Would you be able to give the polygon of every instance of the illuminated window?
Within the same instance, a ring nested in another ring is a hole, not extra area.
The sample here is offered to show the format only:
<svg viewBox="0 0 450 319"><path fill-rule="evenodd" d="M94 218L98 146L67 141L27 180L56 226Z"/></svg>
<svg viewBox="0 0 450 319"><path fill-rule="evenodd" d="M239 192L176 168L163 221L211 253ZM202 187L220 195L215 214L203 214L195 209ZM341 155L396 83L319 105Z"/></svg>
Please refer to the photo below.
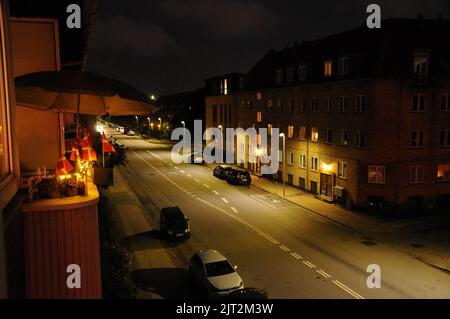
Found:
<svg viewBox="0 0 450 319"><path fill-rule="evenodd" d="M294 132L294 126L288 126L288 138L293 138Z"/></svg>
<svg viewBox="0 0 450 319"><path fill-rule="evenodd" d="M257 101L261 101L262 99L262 92L256 92L256 99Z"/></svg>
<svg viewBox="0 0 450 319"><path fill-rule="evenodd" d="M450 111L450 94L442 94L441 97L441 101L440 110L443 111Z"/></svg>
<svg viewBox="0 0 450 319"><path fill-rule="evenodd" d="M294 153L292 152L289 153L288 161L288 165L292 166L294 162Z"/></svg>
<svg viewBox="0 0 450 319"><path fill-rule="evenodd" d="M411 134L411 142L410 146L413 148L419 148L424 146L424 131L412 131Z"/></svg>
<svg viewBox="0 0 450 319"><path fill-rule="evenodd" d="M305 81L306 79L306 66L304 65L300 65L298 71L298 77L299 81Z"/></svg>
<svg viewBox="0 0 450 319"><path fill-rule="evenodd" d="M428 63L429 57L428 59L428 54L424 53L419 53L414 55L414 74L416 75L416 79L419 84L423 84L427 81L428 69Z"/></svg>
<svg viewBox="0 0 450 319"><path fill-rule="evenodd" d="M306 140L306 126L301 126L299 132L299 139L304 140Z"/></svg>
<svg viewBox="0 0 450 319"><path fill-rule="evenodd" d="M312 156L311 159L311 170L314 171L318 171L318 157L316 157Z"/></svg>
<svg viewBox="0 0 450 319"><path fill-rule="evenodd" d="M450 163L446 163L448 164L439 164L437 167L437 181L441 182L446 181L446 182L450 181Z"/></svg>
<svg viewBox="0 0 450 319"><path fill-rule="evenodd" d="M326 60L328 61L324 61L324 76L327 77L331 76L332 74L332 61L330 60Z"/></svg>
<svg viewBox="0 0 450 319"><path fill-rule="evenodd" d="M369 165L368 168L368 183L373 184L385 184L385 166Z"/></svg>
<svg viewBox="0 0 450 319"><path fill-rule="evenodd" d="M423 173L424 171L424 167L421 165L411 165L413 166L409 166L409 183L412 184L423 183L424 179Z"/></svg>
<svg viewBox="0 0 450 319"><path fill-rule="evenodd" d="M228 94L228 83L227 79L222 80L224 81L224 90L223 94L226 95Z"/></svg>
<svg viewBox="0 0 450 319"><path fill-rule="evenodd" d="M344 179L348 178L347 177L347 164L348 163L339 161L338 164L338 177Z"/></svg>
<svg viewBox="0 0 450 319"><path fill-rule="evenodd" d="M273 128L272 124L268 124L268 131L267 129L268 133L268 136L272 136L272 126Z"/></svg>
<svg viewBox="0 0 450 319"><path fill-rule="evenodd" d="M306 163L307 161L306 156L305 154L301 154L299 158L299 167L302 168L306 168Z"/></svg>
<svg viewBox="0 0 450 319"><path fill-rule="evenodd" d="M267 108L268 110L272 110L273 106L273 101L272 99L268 99L267 102Z"/></svg>
<svg viewBox="0 0 450 319"><path fill-rule="evenodd" d="M261 112L257 112L257 123L261 123L262 119L262 113Z"/></svg>
<svg viewBox="0 0 450 319"><path fill-rule="evenodd" d="M312 127L311 132L311 141L316 142L318 142L319 136L319 131L317 127Z"/></svg>
<svg viewBox="0 0 450 319"><path fill-rule="evenodd" d="M424 112L426 107L426 96L423 94L413 94L412 97L412 111L415 112Z"/></svg>

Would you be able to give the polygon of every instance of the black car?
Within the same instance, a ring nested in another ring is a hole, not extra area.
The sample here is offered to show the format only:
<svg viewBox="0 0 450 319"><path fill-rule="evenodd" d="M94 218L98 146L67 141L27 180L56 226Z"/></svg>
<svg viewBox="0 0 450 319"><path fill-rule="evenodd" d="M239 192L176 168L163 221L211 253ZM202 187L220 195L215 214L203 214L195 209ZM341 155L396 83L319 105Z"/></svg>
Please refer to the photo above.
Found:
<svg viewBox="0 0 450 319"><path fill-rule="evenodd" d="M225 165L220 165L213 169L213 176L217 177L224 180L226 179L230 171L231 173L232 168L231 166Z"/></svg>
<svg viewBox="0 0 450 319"><path fill-rule="evenodd" d="M247 185L247 186L251 184L251 177L248 171L236 169L233 168L228 174L227 177L227 182L231 184L238 185Z"/></svg>
<svg viewBox="0 0 450 319"><path fill-rule="evenodd" d="M225 297L227 299L249 299L258 300L269 299L268 297L268 293L260 289L256 288L245 288L237 290L236 290L232 292Z"/></svg>
<svg viewBox="0 0 450 319"><path fill-rule="evenodd" d="M190 238L190 228L188 224L188 219L182 212L179 207L166 207L161 210L160 221L160 232L168 238Z"/></svg>

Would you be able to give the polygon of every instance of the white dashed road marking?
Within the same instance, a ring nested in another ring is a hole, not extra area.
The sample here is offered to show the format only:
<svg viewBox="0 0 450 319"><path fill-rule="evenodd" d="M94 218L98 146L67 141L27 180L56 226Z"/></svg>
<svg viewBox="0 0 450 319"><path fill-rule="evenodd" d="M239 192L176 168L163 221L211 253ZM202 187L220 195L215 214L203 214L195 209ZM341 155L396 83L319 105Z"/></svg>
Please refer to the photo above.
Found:
<svg viewBox="0 0 450 319"><path fill-rule="evenodd" d="M238 213L238 210L234 207L230 207L231 209L234 213Z"/></svg>
<svg viewBox="0 0 450 319"><path fill-rule="evenodd" d="M213 189L213 193L217 195L220 195L220 193L214 190Z"/></svg>
<svg viewBox="0 0 450 319"><path fill-rule="evenodd" d="M226 198L222 198L222 200L226 203L228 203L228 200Z"/></svg>

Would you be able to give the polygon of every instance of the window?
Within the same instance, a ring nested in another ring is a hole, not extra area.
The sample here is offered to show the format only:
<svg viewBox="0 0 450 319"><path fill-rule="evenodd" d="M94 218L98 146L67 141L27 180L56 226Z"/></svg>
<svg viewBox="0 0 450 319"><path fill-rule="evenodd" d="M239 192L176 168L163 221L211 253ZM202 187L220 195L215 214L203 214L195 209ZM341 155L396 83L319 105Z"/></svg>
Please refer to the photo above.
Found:
<svg viewBox="0 0 450 319"><path fill-rule="evenodd" d="M292 100L288 101L288 111L289 113L293 113L294 111L294 102L295 101Z"/></svg>
<svg viewBox="0 0 450 319"><path fill-rule="evenodd" d="M446 182L450 181L450 163L446 163L448 164L439 164L437 167L437 181L442 182Z"/></svg>
<svg viewBox="0 0 450 319"><path fill-rule="evenodd" d="M450 129L443 129L445 130L440 130L440 141L439 145L441 146L445 146L446 147L450 146Z"/></svg>
<svg viewBox="0 0 450 319"><path fill-rule="evenodd" d="M332 74L332 62L331 60L328 60L324 61L324 76L326 77L330 77Z"/></svg>
<svg viewBox="0 0 450 319"><path fill-rule="evenodd" d="M262 121L262 113L261 112L257 112L257 123L261 123Z"/></svg>
<svg viewBox="0 0 450 319"><path fill-rule="evenodd" d="M267 108L268 110L272 110L273 106L273 101L272 99L268 99L267 102Z"/></svg>
<svg viewBox="0 0 450 319"><path fill-rule="evenodd" d="M385 184L385 166L368 165L368 183L373 184Z"/></svg>
<svg viewBox="0 0 450 319"><path fill-rule="evenodd" d="M295 153L291 152L290 151L288 161L288 165L292 166L294 162L294 154Z"/></svg>
<svg viewBox="0 0 450 319"><path fill-rule="evenodd" d="M326 96L324 101L325 103L325 112L330 112L334 111L332 109L332 97L328 96Z"/></svg>
<svg viewBox="0 0 450 319"><path fill-rule="evenodd" d="M318 171L318 158L313 156L311 158L311 170L314 171Z"/></svg>
<svg viewBox="0 0 450 319"><path fill-rule="evenodd" d="M348 130L344 129L342 129L341 132L340 145L345 146L347 146L349 143Z"/></svg>
<svg viewBox="0 0 450 319"><path fill-rule="evenodd" d="M288 126L288 138L293 138L294 132L294 126Z"/></svg>
<svg viewBox="0 0 450 319"><path fill-rule="evenodd" d="M325 137L324 142L330 144L332 143L332 129L326 129L325 132Z"/></svg>
<svg viewBox="0 0 450 319"><path fill-rule="evenodd" d="M305 154L301 154L299 158L299 167L305 169L306 167L306 163L307 161L306 156Z"/></svg>
<svg viewBox="0 0 450 319"><path fill-rule="evenodd" d="M283 73L281 69L279 70L277 70L276 73L276 84L280 85L281 84L282 84L283 77Z"/></svg>
<svg viewBox="0 0 450 319"><path fill-rule="evenodd" d="M313 97L311 100L311 106L312 112L318 112L319 110L319 98L317 97Z"/></svg>
<svg viewBox="0 0 450 319"><path fill-rule="evenodd" d="M311 141L316 142L318 142L319 136L318 128L316 127L312 127L311 132Z"/></svg>
<svg viewBox="0 0 450 319"><path fill-rule="evenodd" d="M414 55L414 73L416 77L416 81L420 84L422 84L426 83L427 79L428 71L428 54L424 53L418 53Z"/></svg>
<svg viewBox="0 0 450 319"><path fill-rule="evenodd" d="M423 175L424 167L420 165L413 165L409 167L409 183L412 184L423 183L424 179Z"/></svg>
<svg viewBox="0 0 450 319"><path fill-rule="evenodd" d="M422 131L412 131L411 134L411 147L416 148L423 147L424 145L424 132Z"/></svg>
<svg viewBox="0 0 450 319"><path fill-rule="evenodd" d="M338 177L343 179L347 179L347 163L345 162L340 162L339 160L338 165Z"/></svg>
<svg viewBox="0 0 450 319"><path fill-rule="evenodd" d="M307 100L304 98L299 100L299 110L302 114L303 113L307 112Z"/></svg>
<svg viewBox="0 0 450 319"><path fill-rule="evenodd" d="M358 147L362 148L365 147L365 133L363 131L357 130L355 134L355 146Z"/></svg>
<svg viewBox="0 0 450 319"><path fill-rule="evenodd" d="M273 125L272 124L268 124L268 128L267 133L268 131L268 136L272 136L272 129Z"/></svg>
<svg viewBox="0 0 450 319"><path fill-rule="evenodd" d="M298 77L299 81L305 81L306 79L306 66L304 65L300 65L298 71Z"/></svg>
<svg viewBox="0 0 450 319"><path fill-rule="evenodd" d="M440 110L443 111L450 111L450 94L442 94L441 97L441 103Z"/></svg>
<svg viewBox="0 0 450 319"><path fill-rule="evenodd" d="M340 75L344 75L348 74L348 61L349 61L347 57L343 57L345 58L339 58L338 63L338 74Z"/></svg>
<svg viewBox="0 0 450 319"><path fill-rule="evenodd" d="M294 68L291 67L287 69L287 82L289 83L294 81Z"/></svg>
<svg viewBox="0 0 450 319"><path fill-rule="evenodd" d="M339 111L342 112L348 112L349 110L349 97L347 96L341 96L340 98Z"/></svg>
<svg viewBox="0 0 450 319"><path fill-rule="evenodd" d="M424 112L426 107L426 96L423 94L413 94L412 97L412 111L415 112Z"/></svg>
<svg viewBox="0 0 450 319"><path fill-rule="evenodd" d="M299 132L299 139L302 140L306 140L306 126L301 126Z"/></svg>
<svg viewBox="0 0 450 319"><path fill-rule="evenodd" d="M220 94L223 95L228 95L228 83L227 79L222 79L220 82Z"/></svg>
<svg viewBox="0 0 450 319"><path fill-rule="evenodd" d="M365 96L363 95L360 95L356 96L356 101L355 112L364 112L365 110Z"/></svg>
<svg viewBox="0 0 450 319"><path fill-rule="evenodd" d="M256 99L257 101L261 101L262 99L262 92L256 92Z"/></svg>
<svg viewBox="0 0 450 319"><path fill-rule="evenodd" d="M277 103L276 108L277 106L277 111L281 113L283 111L282 98L280 97L277 98Z"/></svg>

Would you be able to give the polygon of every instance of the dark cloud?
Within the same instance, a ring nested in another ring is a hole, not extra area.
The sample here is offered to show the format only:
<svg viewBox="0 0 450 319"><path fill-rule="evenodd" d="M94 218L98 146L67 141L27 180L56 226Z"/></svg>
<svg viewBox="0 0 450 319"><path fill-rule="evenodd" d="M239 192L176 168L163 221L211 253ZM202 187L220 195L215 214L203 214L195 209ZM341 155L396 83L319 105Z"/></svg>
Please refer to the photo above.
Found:
<svg viewBox="0 0 450 319"><path fill-rule="evenodd" d="M162 11L178 18L200 24L210 36L224 39L239 38L246 38L252 36L261 36L273 27L276 21L276 16L263 3L254 1L224 0L193 0L189 1L181 0L172 0L162 2L161 7Z"/></svg>
<svg viewBox="0 0 450 319"><path fill-rule="evenodd" d="M118 15L97 21L95 35L93 43L93 48L98 49L121 50L127 51L132 55L146 57L162 56L168 50L175 47L175 42L169 34L159 25L146 22L134 21L123 15Z"/></svg>

